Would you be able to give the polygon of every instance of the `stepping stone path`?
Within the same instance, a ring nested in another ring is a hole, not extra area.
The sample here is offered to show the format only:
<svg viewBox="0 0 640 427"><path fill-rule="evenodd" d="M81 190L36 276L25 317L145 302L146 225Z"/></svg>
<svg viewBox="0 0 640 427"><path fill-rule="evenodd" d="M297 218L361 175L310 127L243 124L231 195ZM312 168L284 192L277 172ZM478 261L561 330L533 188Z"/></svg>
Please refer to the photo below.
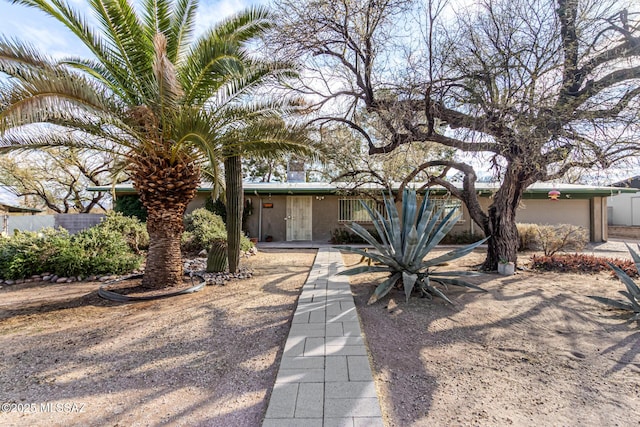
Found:
<svg viewBox="0 0 640 427"><path fill-rule="evenodd" d="M383 427L382 416L366 348L347 276L335 276L343 267L342 257L339 251L333 248L320 248L309 276L300 295L267 411L262 427Z"/></svg>

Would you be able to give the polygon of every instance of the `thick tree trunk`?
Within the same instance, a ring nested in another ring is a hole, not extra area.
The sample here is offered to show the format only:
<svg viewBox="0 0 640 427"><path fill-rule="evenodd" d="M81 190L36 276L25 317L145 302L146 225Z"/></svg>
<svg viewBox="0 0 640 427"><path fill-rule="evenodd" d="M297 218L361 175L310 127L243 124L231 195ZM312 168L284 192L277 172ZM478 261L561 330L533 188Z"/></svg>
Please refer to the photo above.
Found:
<svg viewBox="0 0 640 427"><path fill-rule="evenodd" d="M183 279L183 267L180 244L182 232L184 228L183 221L184 210L177 212L171 212L167 211L148 215L147 220L147 228L150 240L142 286L149 289L160 289L180 285Z"/></svg>
<svg viewBox="0 0 640 427"><path fill-rule="evenodd" d="M515 211L509 209L502 205L497 205L494 202L489 209L489 214L484 227L484 234L492 236L488 241L488 248L486 258L481 268L486 271L493 271L497 270L499 262L512 262L517 263L518 236L515 218Z"/></svg>
<svg viewBox="0 0 640 427"><path fill-rule="evenodd" d="M512 262L517 265L518 234L516 224L516 214L524 191L530 183L534 181L525 171L513 163L507 168L501 188L494 195L493 202L489 207L487 216L483 222L483 230L486 236L491 236L488 242L487 256L481 268L486 271L493 271L497 270L499 262Z"/></svg>
<svg viewBox="0 0 640 427"><path fill-rule="evenodd" d="M199 183L200 171L188 158L169 158L161 151L156 153L148 152L131 158L132 164L130 170L134 185L147 212L147 228L150 240L142 286L149 289L158 289L182 285L183 277L183 267L180 246L181 236L184 229L183 218L187 205L194 197Z"/></svg>
<svg viewBox="0 0 640 427"><path fill-rule="evenodd" d="M242 181L241 157L237 155L226 157L224 164L225 168L226 196L227 230L228 259L230 273L236 273L239 267L240 253L240 242L242 230L242 223L244 199Z"/></svg>

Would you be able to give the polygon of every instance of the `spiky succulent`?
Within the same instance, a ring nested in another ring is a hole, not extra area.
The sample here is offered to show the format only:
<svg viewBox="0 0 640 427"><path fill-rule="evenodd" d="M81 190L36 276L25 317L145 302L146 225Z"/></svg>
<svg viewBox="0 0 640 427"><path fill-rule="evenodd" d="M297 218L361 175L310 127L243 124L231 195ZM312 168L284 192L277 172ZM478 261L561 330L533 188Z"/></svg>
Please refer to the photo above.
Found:
<svg viewBox="0 0 640 427"><path fill-rule="evenodd" d="M588 296L592 299L616 308L630 311L634 313L630 319L630 321L638 321L640 324L640 288L622 269L611 263L607 263L610 267L624 284L627 290L618 291L627 298L628 302L620 300L616 300L598 296ZM626 245L631 255L637 270L640 272L640 257L627 243ZM638 246L640 250L640 244Z"/></svg>
<svg viewBox="0 0 640 427"><path fill-rule="evenodd" d="M486 290L456 277L477 275L479 273L466 271L450 271L438 272L433 269L438 265L456 259L468 254L488 239L486 238L468 246L454 250L429 260L424 259L446 235L461 217L455 208L446 213L444 208L437 208L436 203L426 194L419 208L415 190L405 189L403 194L402 209L402 219L391 197L384 196L385 215L371 209L365 203L361 204L367 211L380 238L380 242L358 223L351 223L350 229L375 248L374 252L352 247L342 247L343 250L359 254L381 265L356 267L339 273L345 275L375 272L389 272L389 277L378 285L370 299L369 305L383 297L396 285L402 284L407 302L415 288L423 296L431 298L435 295L452 304L451 300L434 284L462 286L482 291Z"/></svg>

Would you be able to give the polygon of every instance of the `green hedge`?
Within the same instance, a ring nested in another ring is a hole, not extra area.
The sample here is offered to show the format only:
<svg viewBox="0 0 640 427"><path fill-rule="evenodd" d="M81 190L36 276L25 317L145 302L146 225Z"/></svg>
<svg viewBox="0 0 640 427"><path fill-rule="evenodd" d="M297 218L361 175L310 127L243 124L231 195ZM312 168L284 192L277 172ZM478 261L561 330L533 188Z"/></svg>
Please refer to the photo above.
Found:
<svg viewBox="0 0 640 427"><path fill-rule="evenodd" d="M4 279L20 279L47 272L61 276L80 276L127 273L140 267L143 258L132 250L123 234L113 229L111 222L107 220L96 226L73 235L62 229L45 229L40 232L18 232L10 237L0 239L0 277Z"/></svg>
<svg viewBox="0 0 640 427"><path fill-rule="evenodd" d="M208 251L213 241L217 239L226 240L226 227L221 217L204 208L194 210L191 214L185 216L184 222L185 224L185 231L183 234L181 244L183 252L198 252L204 249ZM253 245L246 236L242 236L241 241L241 250L246 251L252 248Z"/></svg>

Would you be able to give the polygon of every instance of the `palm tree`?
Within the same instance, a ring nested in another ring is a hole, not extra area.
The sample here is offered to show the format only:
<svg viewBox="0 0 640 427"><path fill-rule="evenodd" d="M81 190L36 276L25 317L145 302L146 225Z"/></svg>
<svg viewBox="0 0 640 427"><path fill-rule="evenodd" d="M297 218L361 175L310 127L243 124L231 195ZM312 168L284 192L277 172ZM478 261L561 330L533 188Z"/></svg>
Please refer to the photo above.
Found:
<svg viewBox="0 0 640 427"><path fill-rule="evenodd" d="M148 213L147 226L151 239L143 282L146 288L161 288L181 283L183 273L180 248L184 212L200 181L202 155L212 162L221 128L227 135L233 127L228 117L221 118L219 113L229 114L232 108L211 108L219 98L231 99L240 94L248 75L265 73L264 69L247 74L247 65L251 63L246 44L268 27L268 14L263 8L252 8L218 24L196 40L192 41L197 0L142 0L139 12L128 2L121 0L90 0L89 7L97 19L97 26L92 26L63 0L16 0L12 2L39 9L64 24L88 47L95 57L91 59L73 58L58 63L19 42L0 40L0 70L11 77L3 86L0 97L0 144L4 150L64 146L110 150L126 158L128 173ZM271 69L271 77L279 72Z"/></svg>

